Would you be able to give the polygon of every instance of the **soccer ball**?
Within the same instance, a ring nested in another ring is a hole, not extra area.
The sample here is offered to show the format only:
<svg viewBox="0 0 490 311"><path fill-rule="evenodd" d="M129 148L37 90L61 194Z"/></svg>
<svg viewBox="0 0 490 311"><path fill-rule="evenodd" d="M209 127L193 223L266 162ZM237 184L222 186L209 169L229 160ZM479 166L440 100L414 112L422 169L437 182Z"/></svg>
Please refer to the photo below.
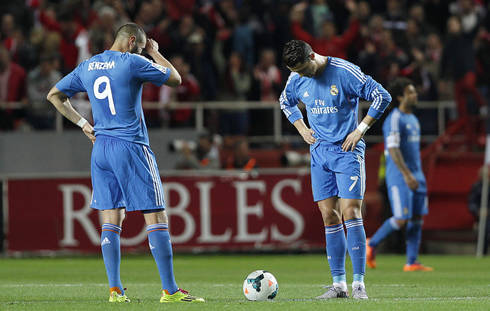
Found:
<svg viewBox="0 0 490 311"><path fill-rule="evenodd" d="M247 299L253 301L271 301L277 296L278 290L278 284L274 276L269 272L262 270L256 270L248 275L243 284L243 291Z"/></svg>

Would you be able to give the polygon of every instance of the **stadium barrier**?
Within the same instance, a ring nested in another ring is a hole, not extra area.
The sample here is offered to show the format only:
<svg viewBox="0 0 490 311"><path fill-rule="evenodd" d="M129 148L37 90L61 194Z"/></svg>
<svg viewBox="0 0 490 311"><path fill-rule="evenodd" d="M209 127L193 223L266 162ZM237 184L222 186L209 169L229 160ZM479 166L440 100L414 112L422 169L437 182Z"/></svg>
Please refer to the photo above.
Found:
<svg viewBox="0 0 490 311"><path fill-rule="evenodd" d="M161 171L164 193L172 238L175 251L188 252L238 251L298 251L321 250L325 244L322 220L316 204L312 199L310 173L308 168L275 168L248 172L219 170L215 171ZM4 250L9 254L29 252L85 252L92 253L100 251L100 233L102 221L100 213L90 208L92 190L89 174L42 174L35 176L4 176L2 181L5 240ZM474 221L466 206L467 190L472 180L468 173L477 170L477 158L472 158L475 165L461 166L470 158L438 155L437 162L445 159L434 173L443 181L435 185L430 182L432 178L428 178L430 212L424 223L425 236L440 240L443 232L471 231ZM383 199L378 190L377 173L381 151L369 150L366 154L366 190L363 209L363 216L367 236L371 236L382 223ZM142 215L138 213L130 213L124 223L121 242L125 252L148 252L146 228ZM440 232L437 236L429 232Z"/></svg>
<svg viewBox="0 0 490 311"><path fill-rule="evenodd" d="M287 122L283 114L277 101L240 101L234 102L216 101L214 102L172 102L165 105L165 109L169 110L182 109L190 109L194 110L194 127L197 132L202 133L205 129L205 111L214 110L241 110L245 109L254 110L256 109L272 111L273 116L272 135L263 135L249 136L248 139L251 143L266 143L273 142L277 143L286 142L303 142L303 139L298 135L283 135L283 122ZM429 135L422 135L421 142L431 142L444 133L446 129L446 122L449 118L448 111L450 109L454 110L456 106L454 101L426 101L418 103L417 110L421 111L436 110L436 120L431 120L431 123L437 122L437 128L436 132ZM91 109L90 102L86 100L73 99L72 103L83 116L91 121ZM150 110L154 109L158 110L163 109L162 103L156 102L142 102L144 110ZM362 118L367 112L371 103L364 101L360 101L359 110L359 117ZM365 140L371 143L377 143L384 141L382 135L366 135ZM63 117L59 112L56 116L56 132L63 132ZM298 105L303 112L305 109L304 104ZM422 130L427 125L421 120ZM381 124L376 125L381 127Z"/></svg>

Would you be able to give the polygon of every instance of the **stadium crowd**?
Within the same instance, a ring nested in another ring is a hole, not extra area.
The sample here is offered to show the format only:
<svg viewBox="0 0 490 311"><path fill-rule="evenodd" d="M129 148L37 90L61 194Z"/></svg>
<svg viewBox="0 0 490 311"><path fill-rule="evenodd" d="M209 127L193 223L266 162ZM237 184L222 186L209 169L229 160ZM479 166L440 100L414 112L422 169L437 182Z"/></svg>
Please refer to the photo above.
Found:
<svg viewBox="0 0 490 311"><path fill-rule="evenodd" d="M315 0L299 2L290 0L67 0L1 1L0 92L0 130L54 129L55 110L44 96L57 81L84 60L109 48L119 27L127 22L132 21L143 27L149 36L158 42L162 54L169 58L182 76L182 84L175 89L146 84L143 93L143 101L158 102L160 108L147 111L148 127L185 127L193 125L192 109L166 110L168 102L205 101L277 101L290 73L281 61L284 44L294 38L307 41L318 54L344 58L360 66L362 70L384 85L398 76L410 77L414 82L421 102L451 98L456 100L460 119L468 115L467 98L469 93L484 114L490 91L490 21L487 1L479 0L386 0L357 1L351 0ZM241 109L208 113L205 124L211 132L226 135L246 135L266 132L272 118L265 113ZM15 107L4 103L16 101Z"/></svg>

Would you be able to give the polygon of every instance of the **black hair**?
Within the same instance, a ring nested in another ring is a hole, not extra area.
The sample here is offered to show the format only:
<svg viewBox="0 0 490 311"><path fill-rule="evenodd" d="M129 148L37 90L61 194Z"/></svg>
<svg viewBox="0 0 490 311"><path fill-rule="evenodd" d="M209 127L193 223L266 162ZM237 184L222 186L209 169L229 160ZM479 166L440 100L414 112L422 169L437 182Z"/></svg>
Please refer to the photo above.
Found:
<svg viewBox="0 0 490 311"><path fill-rule="evenodd" d="M404 94L405 88L409 85L413 85L413 84L412 80L403 77L399 77L394 80L388 87L388 91L392 97L392 101L390 105L390 106L394 107L398 107L400 103L398 99L398 96L403 96Z"/></svg>
<svg viewBox="0 0 490 311"><path fill-rule="evenodd" d="M146 34L144 30L138 25L134 23L127 23L125 24L119 28L116 34L116 39L121 38L129 38L132 36L136 36L138 42L143 43L146 39Z"/></svg>
<svg viewBox="0 0 490 311"><path fill-rule="evenodd" d="M304 41L298 40L290 40L285 46L283 52L283 60L285 64L289 67L294 67L300 63L304 63L309 61L309 56L313 51L310 45Z"/></svg>

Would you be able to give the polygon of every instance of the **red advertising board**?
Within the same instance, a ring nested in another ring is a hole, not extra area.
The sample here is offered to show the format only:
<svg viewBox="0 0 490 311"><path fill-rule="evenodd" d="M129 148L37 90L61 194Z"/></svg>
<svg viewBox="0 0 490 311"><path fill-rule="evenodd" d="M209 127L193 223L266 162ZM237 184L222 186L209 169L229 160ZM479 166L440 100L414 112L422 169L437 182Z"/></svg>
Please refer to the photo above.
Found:
<svg viewBox="0 0 490 311"><path fill-rule="evenodd" d="M323 224L317 207L312 198L309 173L261 174L253 177L245 173L232 175L212 176L171 176L162 178L165 198L174 250L195 250L300 249L324 246ZM71 250L86 252L99 252L100 245L101 218L99 212L90 208L91 192L90 178L31 179L8 180L8 220L7 251ZM121 237L121 244L127 251L148 249L146 226L140 212L127 213Z"/></svg>

